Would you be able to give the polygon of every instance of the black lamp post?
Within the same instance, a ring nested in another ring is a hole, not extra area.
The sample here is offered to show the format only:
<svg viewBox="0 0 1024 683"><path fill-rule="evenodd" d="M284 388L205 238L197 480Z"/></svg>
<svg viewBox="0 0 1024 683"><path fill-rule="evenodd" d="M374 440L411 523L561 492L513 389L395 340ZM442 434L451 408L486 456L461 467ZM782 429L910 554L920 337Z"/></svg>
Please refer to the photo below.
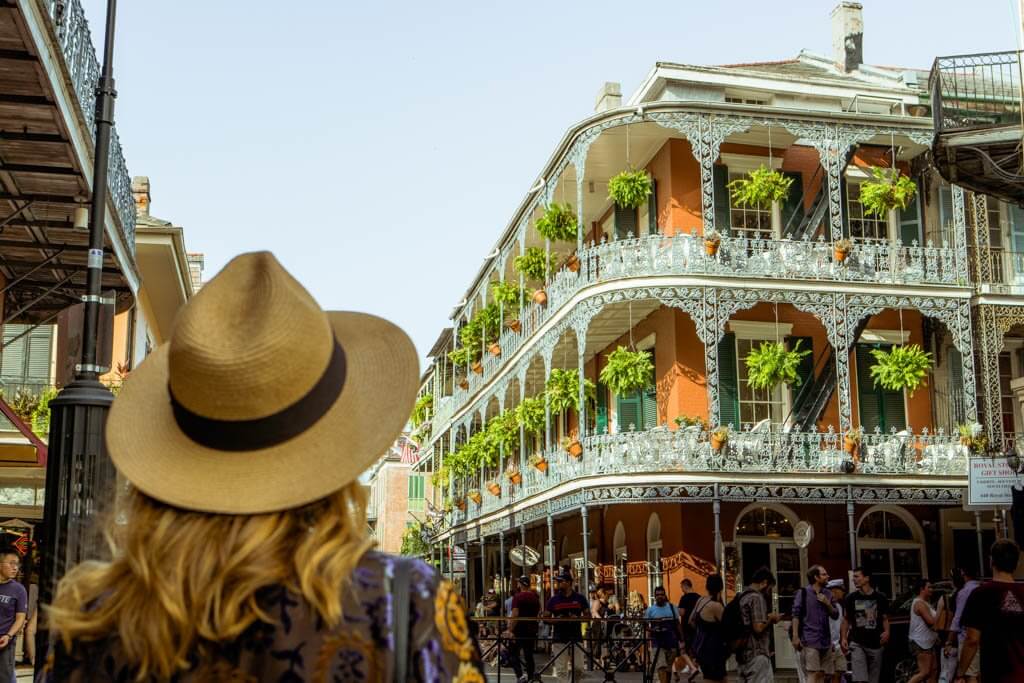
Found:
<svg viewBox="0 0 1024 683"><path fill-rule="evenodd" d="M97 366L97 336L101 298L108 167L115 92L112 69L116 0L107 0L106 21L102 69L96 92L96 132L89 234L87 293L83 296L84 310L81 363L76 366L75 379L52 400L45 496L42 553L39 589L39 604L50 604L57 583L68 568L83 560L102 556L104 545L100 523L116 496L116 474L105 448L103 431L113 395L97 378L108 369ZM41 619L37 636L36 667L38 672L48 655L49 635Z"/></svg>

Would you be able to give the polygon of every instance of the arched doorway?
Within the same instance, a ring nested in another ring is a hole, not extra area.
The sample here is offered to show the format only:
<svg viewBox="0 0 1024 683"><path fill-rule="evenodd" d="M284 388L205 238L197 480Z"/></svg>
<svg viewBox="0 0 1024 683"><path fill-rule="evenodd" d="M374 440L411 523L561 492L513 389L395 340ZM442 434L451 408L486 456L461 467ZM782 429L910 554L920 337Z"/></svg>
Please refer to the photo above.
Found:
<svg viewBox="0 0 1024 683"><path fill-rule="evenodd" d="M874 586L893 599L913 590L913 581L927 574L923 532L917 521L904 509L898 506L879 505L868 509L861 518L858 527L858 542L860 563L872 572Z"/></svg>
<svg viewBox="0 0 1024 683"><path fill-rule="evenodd" d="M663 545L661 535L661 524L659 515L655 512L650 515L647 527L647 563L648 589L647 594L649 603L653 598L654 589L662 583L661 574L661 561Z"/></svg>

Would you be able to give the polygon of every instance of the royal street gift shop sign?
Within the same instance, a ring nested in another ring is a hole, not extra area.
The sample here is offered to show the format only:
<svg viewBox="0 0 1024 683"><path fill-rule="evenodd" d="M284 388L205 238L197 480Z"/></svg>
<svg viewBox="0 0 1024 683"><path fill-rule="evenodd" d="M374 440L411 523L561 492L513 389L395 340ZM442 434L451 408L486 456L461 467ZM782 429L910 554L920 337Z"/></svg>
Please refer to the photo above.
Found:
<svg viewBox="0 0 1024 683"><path fill-rule="evenodd" d="M1006 457L1000 458L974 457L969 459L970 466L969 475L968 507L981 507L1010 506L1012 502L1011 487L1018 483L1018 476L1008 464Z"/></svg>

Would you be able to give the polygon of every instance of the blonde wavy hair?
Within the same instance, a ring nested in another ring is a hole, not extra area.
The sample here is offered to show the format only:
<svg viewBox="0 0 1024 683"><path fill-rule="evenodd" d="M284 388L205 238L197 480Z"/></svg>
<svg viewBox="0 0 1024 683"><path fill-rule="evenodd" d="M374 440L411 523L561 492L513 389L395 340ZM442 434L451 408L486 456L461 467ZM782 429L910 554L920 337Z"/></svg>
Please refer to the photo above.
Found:
<svg viewBox="0 0 1024 683"><path fill-rule="evenodd" d="M263 611L257 601L257 593L265 587L282 585L303 597L330 627L341 622L343 597L356 564L373 543L366 531L366 490L356 481L328 497L298 509L255 515L218 515L173 508L134 490L127 498L124 524L112 525L108 533L113 559L108 562L87 561L70 570L58 586L53 605L48 610L49 623L69 649L74 641L85 643L115 636L124 663L136 666L139 680L152 676L165 679L188 667L190 657L198 654L199 662L210 661L217 644L235 639L257 620L273 623L275 619Z"/></svg>

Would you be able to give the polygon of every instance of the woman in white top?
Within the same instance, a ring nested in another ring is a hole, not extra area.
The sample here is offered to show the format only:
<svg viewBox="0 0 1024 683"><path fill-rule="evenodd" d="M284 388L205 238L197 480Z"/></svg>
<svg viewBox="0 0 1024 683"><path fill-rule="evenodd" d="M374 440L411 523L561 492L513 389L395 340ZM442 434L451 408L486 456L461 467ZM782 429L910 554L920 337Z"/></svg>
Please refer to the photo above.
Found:
<svg viewBox="0 0 1024 683"><path fill-rule="evenodd" d="M935 646L937 642L937 635L934 629L937 619L937 612L930 602L932 591L931 582L927 579L919 579L917 586L917 596L912 603L910 613L909 636L910 652L916 656L917 662L917 673L909 679L907 683L920 683L936 678L932 673L937 673L935 658Z"/></svg>

